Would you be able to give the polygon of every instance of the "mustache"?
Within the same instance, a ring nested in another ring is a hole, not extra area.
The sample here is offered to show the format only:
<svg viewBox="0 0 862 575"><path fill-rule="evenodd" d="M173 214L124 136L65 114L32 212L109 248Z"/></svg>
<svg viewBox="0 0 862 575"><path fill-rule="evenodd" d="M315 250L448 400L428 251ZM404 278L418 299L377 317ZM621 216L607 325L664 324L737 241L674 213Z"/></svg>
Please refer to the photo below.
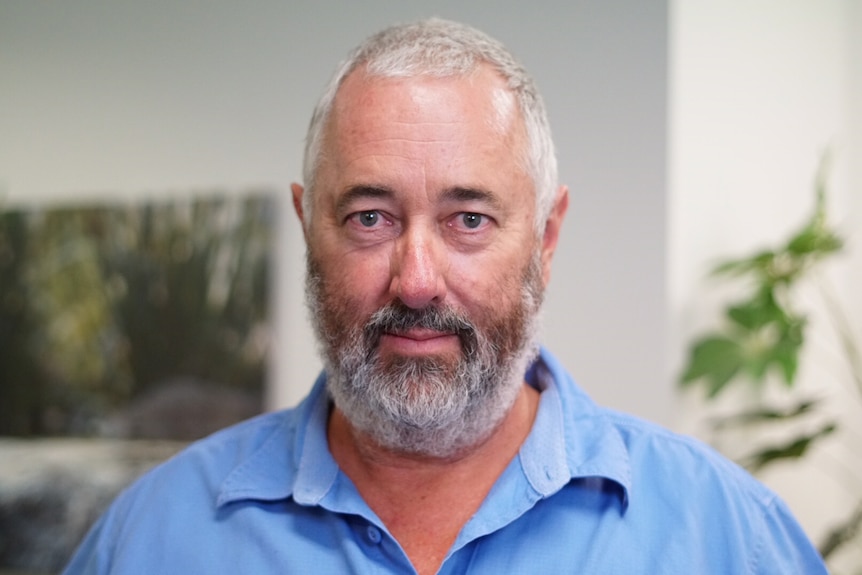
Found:
<svg viewBox="0 0 862 575"><path fill-rule="evenodd" d="M376 350L381 336L385 333L400 333L417 328L455 334L459 338L462 348L467 356L473 355L478 348L477 329L473 323L460 313L448 307L434 306L418 309L410 308L402 302L396 300L377 310L369 319L364 328L364 334L369 350Z"/></svg>

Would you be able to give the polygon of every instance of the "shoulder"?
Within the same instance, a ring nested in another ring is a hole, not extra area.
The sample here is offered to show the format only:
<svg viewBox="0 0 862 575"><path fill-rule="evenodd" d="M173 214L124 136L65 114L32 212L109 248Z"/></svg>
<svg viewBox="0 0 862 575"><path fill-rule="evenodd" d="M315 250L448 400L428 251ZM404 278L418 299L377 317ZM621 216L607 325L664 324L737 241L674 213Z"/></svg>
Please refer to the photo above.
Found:
<svg viewBox="0 0 862 575"><path fill-rule="evenodd" d="M161 466L155 473L175 471L181 473L192 470L215 481L223 480L234 468L253 457L260 449L266 449L276 435L281 439L283 449L289 449L297 431L296 412L292 409L260 415L217 432L192 444Z"/></svg>
<svg viewBox="0 0 862 575"><path fill-rule="evenodd" d="M635 478L645 480L655 479L671 483L697 480L697 485L703 487L724 485L729 489L739 490L739 495L750 498L762 505L769 505L776 497L774 493L752 477L747 471L703 442L693 437L676 433L654 423L623 413L608 409L601 409L603 416L618 434L626 448Z"/></svg>
<svg viewBox="0 0 862 575"><path fill-rule="evenodd" d="M297 433L297 410L288 410L259 416L225 429L192 444L178 454L148 471L117 497L82 542L65 573L94 573L159 571L182 554L183 549L200 549L196 545L212 535L220 512L220 495L230 478L244 477L253 484L259 470L254 469L253 462L263 462L283 478L291 472L292 439ZM152 554L153 548L160 549L162 553ZM181 547L175 544L179 541L186 542ZM274 459L268 451L278 455Z"/></svg>
<svg viewBox="0 0 862 575"><path fill-rule="evenodd" d="M555 359L545 362L559 394L573 483L596 476L609 479L623 488L625 501L618 519L621 531L646 548L663 550L689 558L707 558L718 567L715 572L778 573L790 572L825 573L818 554L784 502L771 490L738 465L697 439L680 434L640 418L596 405L574 382Z"/></svg>
<svg viewBox="0 0 862 575"><path fill-rule="evenodd" d="M598 405L580 388L557 360L544 350L542 360L558 395L566 437L566 450L571 459L573 451L578 454L573 467L583 467L582 459L592 462L604 462L609 456L613 458L617 475L627 490L637 492L640 487L675 489L681 484L687 484L688 493L723 489L767 506L776 496L743 469L698 439L676 433L666 428L638 417Z"/></svg>
<svg viewBox="0 0 862 575"><path fill-rule="evenodd" d="M319 446L325 433L325 421L328 405L324 385L320 382L296 408L261 415L232 426L194 443L170 459L147 472L117 498L90 531L64 573L191 572L235 572L239 570L241 541L245 541L245 558L253 557L263 534L275 533L283 515L271 511L284 509L284 503L292 496L305 445Z"/></svg>
<svg viewBox="0 0 862 575"><path fill-rule="evenodd" d="M261 415L224 429L191 444L171 458L153 468L142 476L120 495L109 510L109 514L125 517L146 509L155 504L169 506L174 501L183 501L186 509L195 506L202 509L215 507L221 490L226 480L253 461L260 459L259 454L273 448L274 442L280 445L278 461L272 461L272 466L289 467L291 463L293 439L296 434L296 415L293 409Z"/></svg>
<svg viewBox="0 0 862 575"><path fill-rule="evenodd" d="M744 557L747 571L753 573L826 573L818 553L784 501L773 491L741 467L699 440L672 432L659 426L625 414L604 410L605 415L626 446L632 470L631 502L629 512L647 518L652 525L662 526L666 533L679 533L681 537L700 539L690 544L706 545L739 553Z"/></svg>
<svg viewBox="0 0 862 575"><path fill-rule="evenodd" d="M289 485L301 457L302 444L307 433L319 432L320 421L314 419L318 412L326 410L325 388L319 381L308 396L296 407L260 415L219 431L190 445L184 450L143 477L131 490L140 490L152 483L172 482L177 487L171 491L187 488L216 498L226 486L241 491L248 485L250 490L262 482L265 486L275 483L282 486Z"/></svg>

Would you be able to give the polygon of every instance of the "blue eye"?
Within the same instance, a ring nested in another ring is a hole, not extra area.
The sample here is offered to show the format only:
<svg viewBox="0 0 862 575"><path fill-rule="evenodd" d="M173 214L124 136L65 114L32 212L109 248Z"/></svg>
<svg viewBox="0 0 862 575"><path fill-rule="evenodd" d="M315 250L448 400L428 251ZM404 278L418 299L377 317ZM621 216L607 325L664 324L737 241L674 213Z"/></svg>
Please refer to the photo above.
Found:
<svg viewBox="0 0 862 575"><path fill-rule="evenodd" d="M465 213L461 216L464 226L470 229L474 229L479 227L482 223L484 217L480 214L474 213Z"/></svg>
<svg viewBox="0 0 862 575"><path fill-rule="evenodd" d="M360 224L365 227L372 227L378 223L380 219L379 213L375 211L365 211L357 213L357 218Z"/></svg>

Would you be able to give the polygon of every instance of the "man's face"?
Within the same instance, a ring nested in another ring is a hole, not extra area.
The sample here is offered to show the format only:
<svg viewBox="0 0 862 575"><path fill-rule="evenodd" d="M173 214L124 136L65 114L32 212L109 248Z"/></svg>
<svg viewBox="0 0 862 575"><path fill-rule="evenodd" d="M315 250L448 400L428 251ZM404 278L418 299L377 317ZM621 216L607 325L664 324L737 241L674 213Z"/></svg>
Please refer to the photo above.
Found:
<svg viewBox="0 0 862 575"><path fill-rule="evenodd" d="M430 455L448 455L486 436L510 407L522 382L523 370L534 347L534 321L543 292L549 253L533 227L535 206L533 183L523 165L524 129L515 99L495 72L482 67L469 77L392 79L366 77L361 70L350 75L341 86L324 137L322 158L315 185L312 216L305 228L308 250L308 295L336 406L351 423L389 448ZM296 206L303 190L294 189Z"/></svg>

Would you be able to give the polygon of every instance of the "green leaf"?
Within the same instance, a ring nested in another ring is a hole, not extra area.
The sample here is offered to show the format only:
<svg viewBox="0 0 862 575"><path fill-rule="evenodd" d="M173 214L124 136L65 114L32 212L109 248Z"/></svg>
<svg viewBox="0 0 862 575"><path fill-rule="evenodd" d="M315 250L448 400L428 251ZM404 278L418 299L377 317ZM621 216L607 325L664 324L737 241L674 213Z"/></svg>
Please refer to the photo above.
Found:
<svg viewBox="0 0 862 575"><path fill-rule="evenodd" d="M801 316L786 317L786 321L782 326L779 337L771 351L773 363L779 368L784 381L788 387L792 387L795 381L799 361L799 357L804 341L804 328L807 320Z"/></svg>
<svg viewBox="0 0 862 575"><path fill-rule="evenodd" d="M711 398L717 395L736 375L743 365L743 355L741 346L736 340L723 336L718 335L704 338L692 348L689 363L681 381L685 385L701 379L705 381L708 386L708 393Z"/></svg>
<svg viewBox="0 0 862 575"><path fill-rule="evenodd" d="M785 459L798 459L805 455L814 442L834 432L837 427L834 423L830 422L814 432L792 439L785 444L766 448L753 453L743 460L743 465L753 473L758 472L771 463Z"/></svg>
<svg viewBox="0 0 862 575"><path fill-rule="evenodd" d="M744 366L745 371L754 382L761 382L765 377L767 370L773 362L773 355L771 349L763 349L758 353L745 356Z"/></svg>
<svg viewBox="0 0 862 575"><path fill-rule="evenodd" d="M754 409L724 417L715 419L712 424L715 429L747 425L752 425L761 423L790 420L804 416L812 412L815 407L820 404L820 400L812 399L808 399L800 402L788 408L781 409L766 407Z"/></svg>
<svg viewBox="0 0 862 575"><path fill-rule="evenodd" d="M724 262L715 267L712 272L713 275L721 275L740 276L753 271L761 272L761 274L770 267L771 263L775 257L775 253L769 249L756 254L752 257L730 260Z"/></svg>
<svg viewBox="0 0 862 575"><path fill-rule="evenodd" d="M786 248L789 253L817 258L839 251L843 246L843 240L828 226L826 204L826 169L828 165L828 157L825 156L822 160L815 187L816 199L814 211L808 223L796 234L789 241Z"/></svg>
<svg viewBox="0 0 862 575"><path fill-rule="evenodd" d="M777 304L773 290L769 287L764 287L752 298L740 304L729 307L726 311L727 317L734 323L739 326L751 331L761 328L771 323L782 322L787 315L785 311Z"/></svg>
<svg viewBox="0 0 862 575"><path fill-rule="evenodd" d="M754 302L750 301L740 305L729 307L726 312L727 317L735 324L748 330L754 330L763 326L768 320L761 306Z"/></svg>
<svg viewBox="0 0 862 575"><path fill-rule="evenodd" d="M785 383L788 387L791 387L795 381L795 377L798 369L798 358L799 352L798 348L794 350L780 348L776 354L776 360L781 370L782 376Z"/></svg>
<svg viewBox="0 0 862 575"><path fill-rule="evenodd" d="M850 515L843 521L831 529L823 542L818 548L824 560L829 557L838 549L855 538L862 529L862 502L860 502Z"/></svg>
<svg viewBox="0 0 862 575"><path fill-rule="evenodd" d="M790 253L797 255L811 255L817 257L821 257L838 251L843 248L843 243L842 239L830 230L821 227L813 224L810 224L788 242L787 249Z"/></svg>

